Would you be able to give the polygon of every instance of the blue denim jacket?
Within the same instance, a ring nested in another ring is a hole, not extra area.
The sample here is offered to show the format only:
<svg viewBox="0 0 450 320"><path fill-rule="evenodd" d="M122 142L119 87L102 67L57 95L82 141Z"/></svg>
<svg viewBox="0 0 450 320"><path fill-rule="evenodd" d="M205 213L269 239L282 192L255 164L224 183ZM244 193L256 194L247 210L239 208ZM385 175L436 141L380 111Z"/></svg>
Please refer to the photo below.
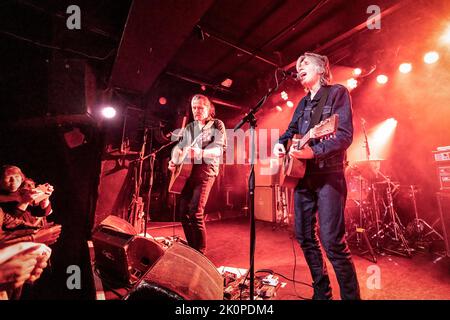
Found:
<svg viewBox="0 0 450 320"><path fill-rule="evenodd" d="M307 161L307 173L323 173L343 171L347 148L352 144L353 137L352 107L350 95L347 88L339 84L330 86L329 93L322 112L321 121L335 114L339 115L337 131L334 137L321 141L318 139L311 140L309 144L314 152L315 158ZM295 134L306 135L311 119L311 112L317 105L325 90L322 86L311 101L310 92L300 101L295 111L291 121L285 133L279 138L278 142L286 145L289 139L293 138Z"/></svg>

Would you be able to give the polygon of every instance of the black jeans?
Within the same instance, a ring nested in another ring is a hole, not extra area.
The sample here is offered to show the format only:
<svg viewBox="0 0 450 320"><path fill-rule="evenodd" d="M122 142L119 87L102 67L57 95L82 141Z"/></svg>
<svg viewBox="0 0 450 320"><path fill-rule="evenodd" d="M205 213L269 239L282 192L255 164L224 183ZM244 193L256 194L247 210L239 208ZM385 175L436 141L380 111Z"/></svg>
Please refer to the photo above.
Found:
<svg viewBox="0 0 450 320"><path fill-rule="evenodd" d="M344 213L347 190L344 173L339 173L307 175L300 181L294 192L296 237L301 246L312 276L314 291L313 299L331 299L332 293L328 273L323 258L316 232L317 220L317 211L319 218L319 225L320 239L327 256L334 268L340 288L341 299L360 299L360 291L355 269L345 238L345 230Z"/></svg>
<svg viewBox="0 0 450 320"><path fill-rule="evenodd" d="M206 251L206 231L204 219L204 211L209 195L211 189L215 181L215 177L190 176L181 194L179 209L180 209L182 225L188 244L193 248L204 254Z"/></svg>

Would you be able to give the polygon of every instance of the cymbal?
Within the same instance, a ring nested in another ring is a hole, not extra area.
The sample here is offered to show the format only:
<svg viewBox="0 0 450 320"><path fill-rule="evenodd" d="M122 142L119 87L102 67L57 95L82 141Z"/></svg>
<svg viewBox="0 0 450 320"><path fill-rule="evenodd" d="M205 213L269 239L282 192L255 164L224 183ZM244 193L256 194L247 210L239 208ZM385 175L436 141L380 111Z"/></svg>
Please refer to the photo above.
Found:
<svg viewBox="0 0 450 320"><path fill-rule="evenodd" d="M385 161L385 159L371 159L367 160L358 160L354 162L356 163L365 163L378 162Z"/></svg>

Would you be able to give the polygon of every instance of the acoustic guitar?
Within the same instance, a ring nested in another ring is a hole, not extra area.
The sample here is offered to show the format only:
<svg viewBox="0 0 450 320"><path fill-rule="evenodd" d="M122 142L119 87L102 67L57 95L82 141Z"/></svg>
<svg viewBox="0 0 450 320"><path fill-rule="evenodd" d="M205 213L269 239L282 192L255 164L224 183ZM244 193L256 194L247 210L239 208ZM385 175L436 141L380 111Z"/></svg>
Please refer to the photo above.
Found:
<svg viewBox="0 0 450 320"><path fill-rule="evenodd" d="M306 169L306 160L302 159L297 159L286 155L284 159L280 177L280 186L288 188L295 188L297 185L300 179L304 177ZM338 122L338 115L336 114L322 121L311 129L300 139L293 139L291 147L300 150L312 139L325 138L336 133Z"/></svg>
<svg viewBox="0 0 450 320"><path fill-rule="evenodd" d="M193 168L194 162L193 164L193 159L188 159L188 155L192 147L199 141L201 141L206 132L203 132L199 134L189 146L182 149L182 153L175 158L173 160L176 166L175 170L172 173L171 178L169 184L168 191L171 193L180 194L182 191L187 181L191 174Z"/></svg>

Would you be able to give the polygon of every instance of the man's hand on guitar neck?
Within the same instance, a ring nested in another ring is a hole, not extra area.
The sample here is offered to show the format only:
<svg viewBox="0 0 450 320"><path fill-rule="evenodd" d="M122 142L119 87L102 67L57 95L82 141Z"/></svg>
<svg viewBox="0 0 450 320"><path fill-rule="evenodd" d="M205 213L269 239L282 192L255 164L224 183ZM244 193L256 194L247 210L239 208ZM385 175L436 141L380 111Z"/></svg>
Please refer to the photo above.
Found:
<svg viewBox="0 0 450 320"><path fill-rule="evenodd" d="M289 151L289 156L293 158L300 159L313 159L314 157L314 153L312 149L309 145L305 145L302 149L299 150L295 148L292 145Z"/></svg>

